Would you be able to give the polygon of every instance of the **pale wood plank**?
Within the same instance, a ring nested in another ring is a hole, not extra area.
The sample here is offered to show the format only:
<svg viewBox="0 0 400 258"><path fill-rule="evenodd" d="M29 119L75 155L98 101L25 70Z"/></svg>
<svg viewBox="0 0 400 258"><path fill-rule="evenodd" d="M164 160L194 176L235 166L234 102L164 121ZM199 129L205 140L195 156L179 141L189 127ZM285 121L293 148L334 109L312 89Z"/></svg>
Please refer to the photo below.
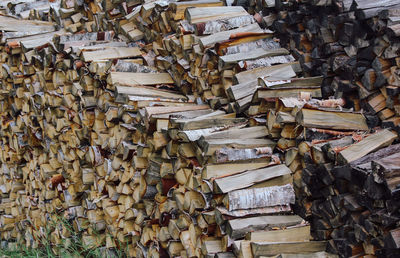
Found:
<svg viewBox="0 0 400 258"><path fill-rule="evenodd" d="M383 147L389 146L398 136L395 132L384 129L372 135L367 137L361 141L357 143L352 145L339 153L338 157L338 161L343 164L352 162L362 157Z"/></svg>
<svg viewBox="0 0 400 258"><path fill-rule="evenodd" d="M261 182L277 177L291 173L290 169L286 165L280 164L282 165L278 165L259 169L247 171L240 174L227 177L223 178L216 179L214 182L217 192L226 193L235 190L246 188L255 184Z"/></svg>
<svg viewBox="0 0 400 258"><path fill-rule="evenodd" d="M216 7L203 7L191 8L187 8L185 12L185 19L189 21L192 24L202 23L204 22L217 20L226 19L234 17L244 16L249 15L247 11L241 6L218 6Z"/></svg>
<svg viewBox="0 0 400 258"><path fill-rule="evenodd" d="M112 84L117 84L126 86L149 85L168 84L172 84L173 80L171 76L167 73L137 73L115 72L111 72L110 75L109 79Z"/></svg>
<svg viewBox="0 0 400 258"><path fill-rule="evenodd" d="M227 224L227 232L233 239L237 239L245 236L245 234L251 231L268 229L274 227L284 227L293 226L299 224L303 219L296 215L277 215L273 216L263 216L248 218L237 219L233 220L229 220Z"/></svg>
<svg viewBox="0 0 400 258"><path fill-rule="evenodd" d="M302 253L313 253L318 252L325 251L326 247L326 242L322 241L311 241L309 242L296 242L282 243L276 242L278 243L262 242L255 242L251 243L252 252L255 257L265 256L278 255L281 253L291 254Z"/></svg>
<svg viewBox="0 0 400 258"><path fill-rule="evenodd" d="M321 128L341 130L368 130L368 126L365 118L362 114L345 112L324 111L320 110L306 109L302 109L296 116L296 122L304 127Z"/></svg>
<svg viewBox="0 0 400 258"><path fill-rule="evenodd" d="M136 57L141 56L141 52L139 48L137 47L110 47L112 48L107 48L99 50L91 51L85 51L82 53L82 57L85 62L89 62L98 60L117 59L123 58Z"/></svg>
<svg viewBox="0 0 400 258"><path fill-rule="evenodd" d="M262 231L258 231L250 232L246 235L246 239L251 241L274 242L306 242L310 241L311 237L310 232L310 226L300 226L286 229L278 230Z"/></svg>

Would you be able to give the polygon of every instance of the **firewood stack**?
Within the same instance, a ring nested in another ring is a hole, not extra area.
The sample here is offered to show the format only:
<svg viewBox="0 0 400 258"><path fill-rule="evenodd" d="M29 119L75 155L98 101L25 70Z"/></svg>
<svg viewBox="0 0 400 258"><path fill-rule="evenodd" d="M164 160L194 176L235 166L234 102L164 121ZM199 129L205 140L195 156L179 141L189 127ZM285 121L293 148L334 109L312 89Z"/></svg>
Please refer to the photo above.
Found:
<svg viewBox="0 0 400 258"><path fill-rule="evenodd" d="M72 222L74 229L82 234L82 240L85 245L110 249L127 246L131 257L162 256L231 256L233 251L244 256L273 255L283 253L312 253L325 251L325 242L310 242L310 229L299 216L294 215L290 206L295 200L290 171L274 151L276 143L266 138L268 129L264 126L249 127L249 120L221 111L214 111L207 105L198 105L193 102L194 96L184 96L175 89L183 89L176 81L175 70L169 66L158 69L165 59L175 65L176 54L171 58L154 51L156 43L146 45L134 42L115 41L114 38L129 38L129 19L120 22L119 30L72 34L70 29L58 29L55 23L24 20L2 17L2 99L3 141L2 158L1 238L11 244L15 241L36 249L47 227L58 215ZM273 50L280 46L254 24L257 34L246 40ZM62 239L68 238L68 231L61 225L49 230L55 253ZM243 240L249 228L250 222L252 231L275 229L264 237L265 231ZM240 58L220 64L225 68L234 66ZM204 98L205 94L195 87L189 91ZM294 61L285 50L279 49L288 61ZM298 230L301 234L295 237L289 236Z"/></svg>
<svg viewBox="0 0 400 258"><path fill-rule="evenodd" d="M367 254L388 257L395 257L399 255L396 235L398 224L398 199L397 195L398 189L397 179L394 175L394 167L398 162L397 155L399 144L389 145L399 136L390 130L383 129L365 137L361 140L353 144L354 135L320 143L311 147L311 153L315 152L323 159L306 164L302 177L303 183L306 187L308 198L313 201L311 206L312 220L312 229L316 239L333 239L329 241L330 250L345 256L352 256L362 254ZM330 158L326 156L336 153Z"/></svg>
<svg viewBox="0 0 400 258"><path fill-rule="evenodd" d="M271 26L280 40L283 47L290 49L292 54L300 63L304 72L309 76L323 75L322 92L324 97L332 96L345 99L346 103L345 107L357 110L363 109L365 114L379 117L376 122L376 126L390 127L397 126L400 120L397 96L399 83L398 70L399 55L398 50L398 31L400 3L396 1L350 1L334 0L330 1L285 1L277 1L274 7L264 9L262 13L269 14L263 18L263 23ZM276 17L271 23L271 17Z"/></svg>
<svg viewBox="0 0 400 258"><path fill-rule="evenodd" d="M392 128L397 125L397 56L395 46L397 12L381 5L378 19L369 11L355 11L356 20L344 9L336 16L338 1L265 1L228 7L218 0L203 0L184 2L112 1L61 1L50 4L43 2L0 3L5 13L25 20L0 15L1 110L0 237L2 245L22 244L36 249L50 222L60 217L66 218L81 235L83 244L108 250L127 247L129 257L256 257L280 255L286 257L301 254L305 257L337 257L325 252L327 241L329 251L343 256L360 255L395 255L397 247L397 145L390 145L399 138ZM68 231L61 225L49 229L55 254L62 239L69 239ZM345 1L344 6L352 12L359 1ZM387 76L382 85L375 85L379 74ZM380 28L378 36L372 39L373 32L378 23ZM324 41L328 30L332 41ZM334 24L327 24L328 19L339 20ZM349 43L340 38L347 34ZM329 49L327 55L317 51ZM276 35L265 27L276 29Z"/></svg>
<svg viewBox="0 0 400 258"><path fill-rule="evenodd" d="M276 139L277 143L276 148L283 153L285 163L293 173L293 183L296 196L295 213L311 222L311 228L314 239L323 240L329 240L329 251L346 257L365 254L374 255L385 255L396 254L395 247L395 234L387 236L390 229L395 231L397 219L393 219L390 224L382 225L382 220L376 220L377 214L398 214L397 208L388 211L386 207L396 202L396 196L389 193L395 193L397 188L396 177L384 176L384 172L380 172L380 177L373 176L370 162L374 159L378 160L381 156L373 157L368 160L363 156L392 144L399 137L395 131L384 129L371 130L369 121L360 113L344 108L344 101L340 99L319 100L310 98L310 93L300 87L299 80L310 79L306 85L313 85L309 82L323 79L310 77L301 79L275 81L260 77L259 81L265 85L271 85L268 89L261 86L256 91L253 97L252 107L268 109L268 114L265 122L269 133L269 138ZM373 235L353 235L361 226L365 232L369 232L369 228L365 229L364 221L354 220L361 212L372 223L377 233ZM363 163L357 163L357 170L352 171L352 166L347 164L359 159L363 159ZM354 210L346 204L346 198L357 206ZM318 87L307 87L314 91L313 95L318 95ZM287 97L283 94L298 94L299 98ZM374 196L375 189L380 189L380 195ZM274 97L280 97L271 103L274 94L282 94ZM359 170L363 171L364 178L359 178L360 174ZM387 163L395 161L391 157ZM373 206L380 202L383 206Z"/></svg>
<svg viewBox="0 0 400 258"><path fill-rule="evenodd" d="M385 171L390 169L388 163L395 164L394 157L389 157L385 160L386 170L382 169L378 176L371 166L387 155L393 155L398 145L391 145L398 137L396 132L385 129L379 129L375 131L368 130L367 120L359 113L352 112L341 107L342 100L302 100L291 98L281 98L276 104L275 110L271 108L268 114L267 125L273 137L279 138L276 147L285 150L285 163L293 171L293 182L296 193L296 204L294 208L295 213L311 222L312 237L319 240L329 240L329 251L346 257L365 254L387 256L392 255L396 256L397 250L395 237L398 209L395 205L397 198L395 194L397 190L396 176L385 176ZM383 218L378 216L390 217L394 220L383 223ZM365 234L360 236L360 227Z"/></svg>
<svg viewBox="0 0 400 258"><path fill-rule="evenodd" d="M190 257L200 257L204 255L228 255L227 251L232 250L232 241L243 238L249 229L258 231L270 228L293 226L306 227L299 216L293 215L289 204L295 202L290 171L285 165L281 164L278 156L272 156L275 142L264 138L267 131L265 127L246 127L247 119L234 117L234 115L219 111L213 111L206 105L188 105L173 108L145 107L140 123L145 129L145 143L138 148L135 165L137 170L143 169L145 174L140 176L141 184L137 189L139 198L145 201L147 207L156 200L154 208L146 212L154 224L146 226L146 231L149 236L142 235L141 244L146 247L151 236L156 236L160 241L160 249L166 250L170 256L186 255ZM318 243L310 242L309 228L305 228L308 233L297 239L281 240L312 248L305 252L325 251L325 242ZM243 246L239 241L234 247L237 255L252 256L251 250ZM277 251L272 251L267 247L264 251L260 249L259 254L272 254ZM268 239L259 239L264 245L268 245ZM241 196L246 196L247 202L240 201ZM296 252L296 249L288 249L287 252ZM246 241L247 247L254 241ZM257 195L261 197L252 199ZM275 234L280 234L279 229Z"/></svg>
<svg viewBox="0 0 400 258"><path fill-rule="evenodd" d="M170 73L180 91L186 94L193 94L197 97L201 97L202 101L209 104L214 110L223 107L232 113L233 103L228 96L228 88L235 83L233 79L235 74L245 70L251 70L263 66L271 66L283 63L294 62L293 58L286 49L282 49L270 30L262 30L255 18L250 15L241 7L221 6L222 2L213 0L172 3L165 5L154 3L152 7L137 9L135 13L129 14L126 21L119 21L124 36L130 39L143 39L147 42L152 42L152 46L147 49L148 56L156 56L155 65L159 69ZM197 7L185 9L189 6Z"/></svg>

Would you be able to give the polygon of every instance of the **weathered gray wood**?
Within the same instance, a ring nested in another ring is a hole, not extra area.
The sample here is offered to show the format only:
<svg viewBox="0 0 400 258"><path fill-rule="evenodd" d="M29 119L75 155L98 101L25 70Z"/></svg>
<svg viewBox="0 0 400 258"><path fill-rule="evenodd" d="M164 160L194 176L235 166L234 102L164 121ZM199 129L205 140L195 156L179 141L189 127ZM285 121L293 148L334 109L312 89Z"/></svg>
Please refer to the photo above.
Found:
<svg viewBox="0 0 400 258"><path fill-rule="evenodd" d="M323 78L322 76L312 77L301 78L297 78L278 80L270 79L267 75L266 77L264 76L265 77L260 77L258 80L258 84L265 87L270 88L277 88L281 89L290 88L303 88L320 87L322 82Z"/></svg>
<svg viewBox="0 0 400 258"><path fill-rule="evenodd" d="M262 138L268 135L268 128L261 126L247 127L242 129L240 125L239 126L235 126L226 130L226 126L218 128L214 127L194 130L190 130L178 131L178 135L181 140L187 142L192 141L196 141L200 139L202 141L210 139L216 139L239 138L243 136L246 138Z"/></svg>
<svg viewBox="0 0 400 258"><path fill-rule="evenodd" d="M375 152L373 152L361 158L351 162L349 165L353 167L355 167L358 165L366 164L366 163L370 164L370 162L374 160L378 160L383 158L394 154L400 152L400 144L393 144L395 145L391 145L385 148L383 148Z"/></svg>
<svg viewBox="0 0 400 258"><path fill-rule="evenodd" d="M297 226L290 228L280 230L258 231L250 232L246 234L246 240L254 241L271 242L306 242L310 241L311 237L310 232L310 226L303 225L305 226Z"/></svg>
<svg viewBox="0 0 400 258"><path fill-rule="evenodd" d="M238 65L241 69L251 70L254 69L261 67L265 67L272 66L280 64L290 63L295 61L295 59L292 55L288 54L290 55L284 55L268 56L257 59L248 60L239 62Z"/></svg>
<svg viewBox="0 0 400 258"><path fill-rule="evenodd" d="M236 239L244 237L248 232L258 230L262 230L269 229L273 227L284 227L293 226L299 224L303 219L296 215L278 215L274 216L264 216L248 218L238 219L228 221L226 229L227 232L232 239Z"/></svg>
<svg viewBox="0 0 400 258"><path fill-rule="evenodd" d="M313 97L317 98L321 98L322 97L322 93L320 88L318 87L314 87L310 88L296 88L280 89L258 88L256 93L253 98L253 101L257 101L261 99L280 98L286 98L297 97L302 93L308 93Z"/></svg>
<svg viewBox="0 0 400 258"><path fill-rule="evenodd" d="M185 12L185 19L189 21L192 24L200 23L205 22L216 20L228 19L228 18L244 16L248 15L248 12L241 6L218 6L216 7L203 7L191 8L187 8Z"/></svg>
<svg viewBox="0 0 400 258"><path fill-rule="evenodd" d="M55 31L56 28L54 23L41 21L25 20L21 20L9 17L3 16L0 15L0 31L5 31L26 32L30 34L28 35L31 35L49 32Z"/></svg>
<svg viewBox="0 0 400 258"><path fill-rule="evenodd" d="M220 253L215 254L215 256L213 257L218 258L236 258L236 256L231 252L224 252Z"/></svg>
<svg viewBox="0 0 400 258"><path fill-rule="evenodd" d="M400 3L399 5L397 1L397 4L393 4L389 6L380 6L373 8L366 9L360 10L356 10L355 13L357 18L360 19L368 19L379 15L380 12L387 9L388 8L400 8Z"/></svg>
<svg viewBox="0 0 400 258"><path fill-rule="evenodd" d="M227 177L217 179L214 181L215 187L215 191L221 193L227 193L231 191L246 188L258 183L277 177L284 175L290 174L291 172L287 166L283 165L274 166L253 170L248 171L243 173Z"/></svg>
<svg viewBox="0 0 400 258"><path fill-rule="evenodd" d="M256 79L234 85L233 85L227 89L227 93L229 97L232 101L241 99L245 97L252 96L258 87L258 83Z"/></svg>
<svg viewBox="0 0 400 258"><path fill-rule="evenodd" d="M353 0L353 4L351 8L351 10L360 10L373 8L380 7L388 7L399 3L398 2L397 0L382 0L378 1L372 0Z"/></svg>
<svg viewBox="0 0 400 258"><path fill-rule="evenodd" d="M203 243L201 249L203 254L213 254L221 252L225 251L224 250L224 249L221 239L217 238L210 238L212 239L207 239L203 240ZM190 242L190 239L189 240Z"/></svg>
<svg viewBox="0 0 400 258"><path fill-rule="evenodd" d="M397 188L398 183L399 185L400 173L400 153L396 153L391 155L384 158L378 160L372 161L372 167L374 174L374 178L377 183L384 183L387 185L388 189L392 191Z"/></svg>
<svg viewBox="0 0 400 258"><path fill-rule="evenodd" d="M259 216L277 215L278 214L282 215L283 214L288 214L292 212L291 206L289 205L282 205L278 206L260 208L248 209L230 211L223 206L217 206L214 212L215 214L215 220L218 226L219 225L223 225L228 220L232 220L240 218Z"/></svg>
<svg viewBox="0 0 400 258"><path fill-rule="evenodd" d="M288 150L287 150L285 154L285 164L288 166L299 157L299 152L297 148L292 148Z"/></svg>
<svg viewBox="0 0 400 258"><path fill-rule="evenodd" d="M222 126L233 126L242 124L246 122L246 119L242 118L220 118L216 119L211 117L212 118L207 118L201 119L197 118L193 119L181 119L177 118L177 119L172 118L170 121L173 127L181 129L179 130L192 130L205 128L209 128L213 126L217 127Z"/></svg>
<svg viewBox="0 0 400 258"><path fill-rule="evenodd" d="M66 42L60 45L59 49L62 50L69 51L70 48L72 53L75 53L80 56L82 53L90 51L99 51L103 50L107 48L126 48L128 47L126 43L124 42L120 42L108 41L104 40L100 41L83 40L81 41L76 41ZM107 59L99 59L93 60L98 62L105 61L113 61L112 57ZM108 53L112 53L111 51Z"/></svg>
<svg viewBox="0 0 400 258"><path fill-rule="evenodd" d="M254 127L238 128L234 128L226 130L213 132L208 135L204 135L204 139L214 139L233 138L237 138L241 137L248 138L260 138L264 137L269 134L268 133L268 129L266 127L262 126L252 126Z"/></svg>
<svg viewBox="0 0 400 258"><path fill-rule="evenodd" d="M322 145L321 150L326 154L329 159L334 160L335 160L336 156L336 153L335 148L340 148L351 145L354 141L352 137L350 136L345 136L345 137L335 140L330 141Z"/></svg>
<svg viewBox="0 0 400 258"><path fill-rule="evenodd" d="M306 103L307 102L303 100L299 100L299 98L298 97L294 98L292 97L288 97L290 98L280 98L279 100L279 104L284 108L286 108L290 110L294 108L299 108L303 107Z"/></svg>
<svg viewBox="0 0 400 258"><path fill-rule="evenodd" d="M291 174L285 174L287 175L280 176L252 185L249 189L258 188L268 187L275 186L280 186L288 184L293 184L293 178Z"/></svg>
<svg viewBox="0 0 400 258"><path fill-rule="evenodd" d="M288 112L284 112L280 111L276 113L276 116L275 123L284 123L282 124L290 123L294 123L295 121L295 117L289 113Z"/></svg>
<svg viewBox="0 0 400 258"><path fill-rule="evenodd" d="M238 112L242 112L251 102L253 98L253 94L256 92L259 87L257 84L256 80L258 76L269 76L274 77L278 76L281 78L290 78L295 76L296 74L293 69L293 65L284 64L268 67L264 67L258 68L248 71L243 72L236 74L234 78L238 81L238 84L231 86L227 91L228 95L232 100L236 100L235 106ZM284 90L279 92L276 92L274 96L278 94L285 96ZM295 91L297 92L289 96L297 96L299 92ZM321 95L319 93L313 95ZM256 95L255 98L259 98Z"/></svg>
<svg viewBox="0 0 400 258"><path fill-rule="evenodd" d="M250 170L258 169L263 167L267 167L269 163L269 161L259 161L255 162L251 162L241 163L234 164L236 163L220 164L209 164L203 169L202 174L202 178L204 179L219 178L217 177L227 176L240 173L245 171Z"/></svg>
<svg viewBox="0 0 400 258"><path fill-rule="evenodd" d="M250 60L257 59L265 57L268 57L284 55L290 54L288 50L283 48L269 50L265 50L261 48L257 48L259 49L252 50L251 52L243 52L235 54L227 55L226 55L219 57L218 65L218 69L221 70L227 69L231 68L240 61Z"/></svg>
<svg viewBox="0 0 400 258"><path fill-rule="evenodd" d="M291 254L304 253L312 253L325 251L326 247L326 242L320 241L311 241L309 242L296 242L282 243L276 242L278 243L262 242L255 242L251 243L252 252L255 258L262 256L267 256L278 255L281 253Z"/></svg>
<svg viewBox="0 0 400 258"><path fill-rule="evenodd" d="M383 19L387 19L392 16L398 17L399 15L400 17L400 9L396 9L392 8L391 9L387 9L385 10L380 12L379 17L379 18Z"/></svg>
<svg viewBox="0 0 400 258"><path fill-rule="evenodd" d="M186 111L169 113L157 114L151 116L150 122L156 123L160 121L158 120L164 120L168 122L170 117L173 116L189 118L193 118L198 116L212 113L214 111L211 109L199 109L201 110ZM168 127L168 124L167 123L165 129L169 128ZM188 138L186 142L190 142ZM163 105L166 107L168 107L168 105ZM182 106L186 106L184 105L179 105ZM171 105L169 106L173 106L175 105ZM202 130L204 129L199 129Z"/></svg>
<svg viewBox="0 0 400 258"><path fill-rule="evenodd" d="M279 255L279 258L338 258L339 256L334 254L328 253L323 251L321 252L306 253L308 254L303 253L293 254L289 254L283 253Z"/></svg>
<svg viewBox="0 0 400 258"><path fill-rule="evenodd" d="M110 73L110 77L109 79L111 84L115 84L127 86L148 85L168 84L172 84L174 82L171 76L167 73L134 73L116 72L112 72Z"/></svg>
<svg viewBox="0 0 400 258"><path fill-rule="evenodd" d="M158 115L172 113L187 111L202 110L209 110L209 106L207 105L188 105L184 106L173 106L169 107L161 106L155 106L145 107L144 110L146 119L149 120L151 116L156 115Z"/></svg>
<svg viewBox="0 0 400 258"><path fill-rule="evenodd" d="M234 241L232 245L233 250L236 256L236 257L251 258L253 257L251 250L251 248L250 241L244 240L236 240L238 241Z"/></svg>
<svg viewBox="0 0 400 258"><path fill-rule="evenodd" d="M236 101L234 105L235 110L237 113L241 113L248 109L249 105L250 105L253 98L253 95L249 95Z"/></svg>
<svg viewBox="0 0 400 258"><path fill-rule="evenodd" d="M398 136L397 134L391 131L384 129L372 135L367 137L361 141L357 143L352 145L339 153L338 157L338 161L342 164L346 164L361 158L366 155L379 149L383 147L389 146Z"/></svg>
<svg viewBox="0 0 400 258"><path fill-rule="evenodd" d="M331 112L318 110L308 109L302 109L296 116L296 122L301 125L305 127L316 128L333 129L338 130L368 130L368 128L365 117L361 114L354 113L340 112Z"/></svg>
<svg viewBox="0 0 400 258"><path fill-rule="evenodd" d="M179 138L181 140L185 142L193 142L198 140L202 137L205 137L211 134L217 130L219 129L217 128L216 128L210 127L212 128L207 128L191 130L186 130L178 131L177 135Z"/></svg>
<svg viewBox="0 0 400 258"><path fill-rule="evenodd" d="M36 48L44 45L50 42L55 34L60 33L66 33L62 30L60 31L56 31L44 33L37 34L35 35L18 38L12 39L14 38L7 39L7 42L14 41L18 41L23 49L24 53L31 49L35 49Z"/></svg>
<svg viewBox="0 0 400 258"><path fill-rule="evenodd" d="M351 5L351 10L356 11L356 17L360 19L367 19L377 15L382 11L391 8L395 9L399 8L399 2L395 0L383 0L379 1L363 0L354 0L352 6Z"/></svg>
<svg viewBox="0 0 400 258"><path fill-rule="evenodd" d="M140 86L122 86L116 85L115 90L116 102L125 103L129 100L138 100L136 101L145 100L155 100L159 99L169 101L187 100L186 96L173 92L169 91L161 90L153 88Z"/></svg>

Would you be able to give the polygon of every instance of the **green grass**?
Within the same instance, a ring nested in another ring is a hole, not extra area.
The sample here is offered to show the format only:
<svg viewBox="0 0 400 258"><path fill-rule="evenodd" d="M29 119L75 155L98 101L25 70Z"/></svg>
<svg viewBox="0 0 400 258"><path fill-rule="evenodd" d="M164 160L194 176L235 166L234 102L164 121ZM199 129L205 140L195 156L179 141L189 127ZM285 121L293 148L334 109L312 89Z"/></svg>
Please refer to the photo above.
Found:
<svg viewBox="0 0 400 258"><path fill-rule="evenodd" d="M27 257L28 258L34 258L41 257L39 258L50 257L55 257L53 258L60 257L70 258L81 257L89 258L100 257L115 257L117 258L122 257L126 257L121 251L115 250L112 252L107 252L107 255L102 249L96 249L86 250L85 252L75 251L74 252L66 251L65 250L56 255L49 248L44 247L37 249L29 249L21 248L17 250L13 250L3 249L0 250L0 257L23 258Z"/></svg>
<svg viewBox="0 0 400 258"><path fill-rule="evenodd" d="M0 257L13 257L11 258L27 257L31 258L36 257L55 257L55 256L44 253L43 250L31 249L30 250L20 247L20 248L16 250L2 249L0 251Z"/></svg>
<svg viewBox="0 0 400 258"><path fill-rule="evenodd" d="M70 222L64 218L58 217L56 221L52 221L47 225L45 234L38 240L39 244L39 248L30 248L20 245L13 245L13 248L4 248L4 246L0 246L0 258L6 257L17 258L34 258L32 257L41 258L47 257L54 258L62 257L69 258L76 258L80 257L87 258L108 257L113 258L123 258L127 257L126 252L128 246L124 247L118 240L117 243L121 248L117 249L108 250L104 248L95 248L87 246L82 242L81 233L74 230ZM68 239L61 239L61 243L57 245L51 244L50 237L51 232L57 227L62 226L68 230L71 235ZM97 234L107 234L105 233L94 233Z"/></svg>

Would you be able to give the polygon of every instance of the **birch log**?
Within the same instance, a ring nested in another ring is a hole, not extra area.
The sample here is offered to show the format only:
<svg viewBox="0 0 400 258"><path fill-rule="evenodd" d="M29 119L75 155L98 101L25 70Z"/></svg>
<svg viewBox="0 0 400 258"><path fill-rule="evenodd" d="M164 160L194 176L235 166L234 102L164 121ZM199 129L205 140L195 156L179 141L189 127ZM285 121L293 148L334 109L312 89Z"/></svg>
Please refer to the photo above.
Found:
<svg viewBox="0 0 400 258"><path fill-rule="evenodd" d="M288 184L283 186L276 186L261 188L248 189L232 191L227 194L226 202L225 206L231 211L233 210L244 209L260 208L265 207L282 205L293 204L295 203L295 195L294 190L292 185Z"/></svg>

